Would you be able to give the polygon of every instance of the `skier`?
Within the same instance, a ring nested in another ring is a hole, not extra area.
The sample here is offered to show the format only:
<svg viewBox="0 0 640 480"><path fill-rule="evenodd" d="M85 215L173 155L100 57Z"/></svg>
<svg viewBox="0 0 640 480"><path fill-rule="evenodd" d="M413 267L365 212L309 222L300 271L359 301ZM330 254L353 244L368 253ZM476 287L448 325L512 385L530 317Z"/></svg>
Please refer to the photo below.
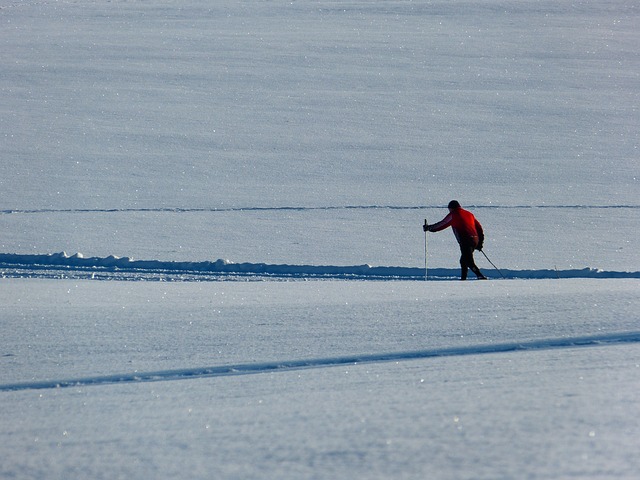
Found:
<svg viewBox="0 0 640 480"><path fill-rule="evenodd" d="M475 217L472 213L462 208L458 201L452 200L448 205L449 213L442 221L429 225L425 223L422 228L426 232L437 232L445 229L451 226L454 233L459 244L461 252L460 265L461 263L461 280L466 280L468 269L471 269L478 279L486 280L486 278L475 264L472 251L477 250L481 251L483 247L484 235L482 227Z"/></svg>

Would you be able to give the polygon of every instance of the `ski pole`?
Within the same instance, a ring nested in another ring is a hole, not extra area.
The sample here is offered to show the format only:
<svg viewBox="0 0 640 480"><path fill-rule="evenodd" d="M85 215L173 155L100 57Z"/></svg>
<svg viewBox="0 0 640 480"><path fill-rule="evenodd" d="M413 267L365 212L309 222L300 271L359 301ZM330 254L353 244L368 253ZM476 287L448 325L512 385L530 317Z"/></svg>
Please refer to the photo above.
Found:
<svg viewBox="0 0 640 480"><path fill-rule="evenodd" d="M480 250L480 251L493 267L499 272L502 277L502 278L506 278L504 275L488 257L484 251L482 250Z"/></svg>
<svg viewBox="0 0 640 480"><path fill-rule="evenodd" d="M426 218L424 221L424 241L425 261L425 281L429 280L428 279L428 266L427 259L428 261L427 240L427 228L428 224Z"/></svg>

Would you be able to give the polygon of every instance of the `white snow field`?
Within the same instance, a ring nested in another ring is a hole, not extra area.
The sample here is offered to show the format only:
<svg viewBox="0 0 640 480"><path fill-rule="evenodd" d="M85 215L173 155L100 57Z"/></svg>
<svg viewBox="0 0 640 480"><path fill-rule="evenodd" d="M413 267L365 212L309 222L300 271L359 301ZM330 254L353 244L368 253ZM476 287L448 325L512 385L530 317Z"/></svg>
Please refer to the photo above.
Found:
<svg viewBox="0 0 640 480"><path fill-rule="evenodd" d="M640 199L639 195L640 3L629 1L307 1L36 1L0 0L0 479L258 479L543 479L552 478L635 479L640 471ZM486 231L485 251L499 272L478 252L475 259L490 281L458 281L458 249L450 230L427 236L426 260L423 220L440 221L453 197L475 213Z"/></svg>

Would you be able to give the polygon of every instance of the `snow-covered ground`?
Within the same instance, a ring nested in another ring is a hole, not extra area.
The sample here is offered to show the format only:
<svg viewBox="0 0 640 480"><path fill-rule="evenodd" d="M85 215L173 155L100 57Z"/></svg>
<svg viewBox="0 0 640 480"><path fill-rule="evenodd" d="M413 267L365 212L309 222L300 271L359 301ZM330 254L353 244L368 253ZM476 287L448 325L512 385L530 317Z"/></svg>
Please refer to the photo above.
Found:
<svg viewBox="0 0 640 480"><path fill-rule="evenodd" d="M418 478L633 478L637 472L640 365L638 359L637 280L515 280L488 282L429 282L314 281L302 282L116 282L20 279L2 283L4 336L1 378L3 477L66 478ZM61 382L69 388L41 385L43 380Z"/></svg>
<svg viewBox="0 0 640 480"><path fill-rule="evenodd" d="M87 1L42 2L0 0L0 312L0 478L58 479L77 478L635 478L639 469L640 303L639 177L640 5L622 0L592 2L491 0L484 2L448 1ZM450 231L428 235L429 282L424 282L425 246L421 223L441 220L452 197L475 212L487 232L486 252L507 280L479 254L475 256L490 282L458 282L458 249Z"/></svg>

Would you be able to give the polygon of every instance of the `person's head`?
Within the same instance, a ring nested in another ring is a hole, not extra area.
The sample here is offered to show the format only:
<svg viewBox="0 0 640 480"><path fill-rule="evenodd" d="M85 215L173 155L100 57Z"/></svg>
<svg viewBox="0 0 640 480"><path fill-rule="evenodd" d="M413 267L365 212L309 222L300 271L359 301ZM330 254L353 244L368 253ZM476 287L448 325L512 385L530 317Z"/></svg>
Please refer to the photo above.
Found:
<svg viewBox="0 0 640 480"><path fill-rule="evenodd" d="M456 200L449 201L448 208L451 212L460 208L462 208L461 207L460 203Z"/></svg>

